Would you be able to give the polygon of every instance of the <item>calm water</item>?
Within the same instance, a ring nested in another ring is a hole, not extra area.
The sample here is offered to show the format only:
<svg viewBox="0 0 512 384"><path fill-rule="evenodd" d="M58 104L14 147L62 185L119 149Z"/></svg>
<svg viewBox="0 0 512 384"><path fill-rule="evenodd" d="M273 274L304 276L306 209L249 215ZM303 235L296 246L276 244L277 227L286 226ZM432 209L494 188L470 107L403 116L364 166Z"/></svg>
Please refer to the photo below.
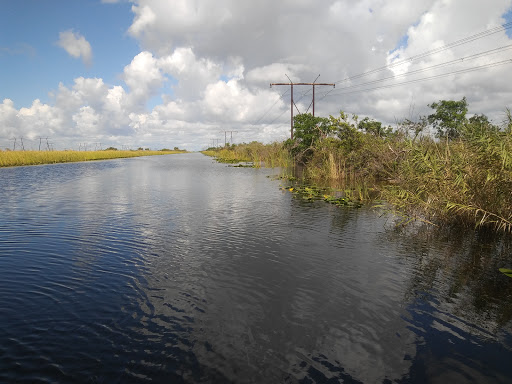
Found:
<svg viewBox="0 0 512 384"><path fill-rule="evenodd" d="M227 167L197 153L97 162L0 169L0 382L105 383L155 382L178 383L512 383L512 280L496 271L501 267L512 267L512 241L482 233L453 233L421 227L398 231L388 218L371 209L340 209L322 202L305 203L280 190L271 170Z"/></svg>

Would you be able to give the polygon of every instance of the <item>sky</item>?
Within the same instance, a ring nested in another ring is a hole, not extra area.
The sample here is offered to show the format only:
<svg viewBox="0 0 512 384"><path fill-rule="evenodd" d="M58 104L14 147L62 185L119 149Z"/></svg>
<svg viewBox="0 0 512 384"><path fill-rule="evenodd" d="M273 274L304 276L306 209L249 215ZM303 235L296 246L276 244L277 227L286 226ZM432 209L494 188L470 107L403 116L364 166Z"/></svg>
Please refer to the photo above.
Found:
<svg viewBox="0 0 512 384"><path fill-rule="evenodd" d="M334 83L336 87L315 85L315 115L326 117L344 112L378 120L395 127L405 119L415 120L433 110L427 105L440 100L459 100L466 96L469 106L469 115L485 113L497 125L503 123L506 108L512 108L512 0L293 0L1 0L0 5L0 149L39 149L40 144L56 149L137 148L179 148L198 150L227 141L235 143L258 141L266 143L285 140L290 136L290 86L269 84L296 82ZM312 86L293 86L294 114L312 112Z"/></svg>

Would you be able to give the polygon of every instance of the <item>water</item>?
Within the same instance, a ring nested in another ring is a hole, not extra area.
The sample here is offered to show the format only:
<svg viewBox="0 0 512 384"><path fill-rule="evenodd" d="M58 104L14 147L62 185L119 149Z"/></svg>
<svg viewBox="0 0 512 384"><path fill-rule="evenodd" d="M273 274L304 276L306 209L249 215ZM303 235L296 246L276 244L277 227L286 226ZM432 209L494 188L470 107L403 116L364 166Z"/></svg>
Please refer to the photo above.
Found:
<svg viewBox="0 0 512 384"><path fill-rule="evenodd" d="M398 231L388 218L371 209L340 209L323 202L305 203L278 189L280 182L269 177L277 171L227 167L197 153L97 162L0 169L0 382L103 383L159 382L182 383L512 383L512 280L496 271L501 267L512 267L512 247L510 239L483 233L454 233L418 226Z"/></svg>

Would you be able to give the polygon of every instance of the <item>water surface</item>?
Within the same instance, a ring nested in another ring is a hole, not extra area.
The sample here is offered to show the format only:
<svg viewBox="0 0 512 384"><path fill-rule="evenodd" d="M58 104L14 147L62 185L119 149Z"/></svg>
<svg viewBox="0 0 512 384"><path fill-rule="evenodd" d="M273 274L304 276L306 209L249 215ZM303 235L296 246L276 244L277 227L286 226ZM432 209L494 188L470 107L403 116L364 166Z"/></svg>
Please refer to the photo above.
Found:
<svg viewBox="0 0 512 384"><path fill-rule="evenodd" d="M512 267L512 249L510 239L479 232L452 232L420 227L396 230L390 218L371 208L341 209L322 202L306 203L279 189L279 181L271 178L277 171L227 167L197 153L94 162L0 169L0 382L105 383L155 382L190 383L444 383L512 383L512 280L496 271L501 267Z"/></svg>

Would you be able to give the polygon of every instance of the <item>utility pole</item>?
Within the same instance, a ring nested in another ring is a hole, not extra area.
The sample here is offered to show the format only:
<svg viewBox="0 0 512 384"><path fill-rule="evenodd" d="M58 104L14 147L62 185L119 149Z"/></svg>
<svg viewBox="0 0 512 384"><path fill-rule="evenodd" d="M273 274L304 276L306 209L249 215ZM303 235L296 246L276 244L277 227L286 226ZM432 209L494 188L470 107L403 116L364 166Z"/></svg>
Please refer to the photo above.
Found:
<svg viewBox="0 0 512 384"><path fill-rule="evenodd" d="M225 147L227 144L227 133L229 132L231 136L231 142L230 140L231 144L233 140L233 133L238 133L238 131L222 131L220 132L224 132L225 136Z"/></svg>
<svg viewBox="0 0 512 384"><path fill-rule="evenodd" d="M319 85L326 86L331 86L335 87L335 83L316 83L316 79L314 83L293 83L290 78L286 75L290 81L289 83L271 83L270 86L271 87L274 85L289 85L290 87L291 99L291 125L290 134L292 141L293 139L293 108L294 104L293 97L293 86L296 85L308 85L313 86L313 115L314 117L315 93L315 86ZM318 79L320 75L316 78Z"/></svg>

